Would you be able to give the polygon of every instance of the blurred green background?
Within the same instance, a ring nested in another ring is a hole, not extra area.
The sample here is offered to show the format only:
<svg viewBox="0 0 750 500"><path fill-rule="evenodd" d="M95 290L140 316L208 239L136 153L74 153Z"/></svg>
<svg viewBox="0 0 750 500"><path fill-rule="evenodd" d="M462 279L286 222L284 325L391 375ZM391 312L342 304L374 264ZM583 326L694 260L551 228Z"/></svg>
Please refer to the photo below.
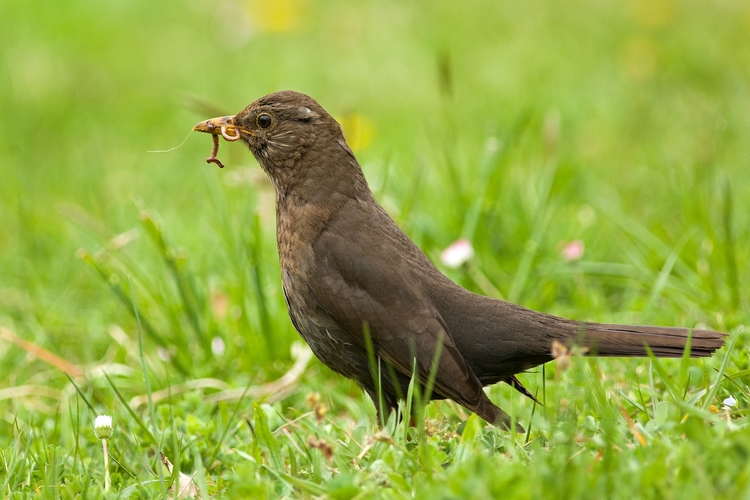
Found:
<svg viewBox="0 0 750 500"><path fill-rule="evenodd" d="M310 94L342 122L376 196L432 259L459 236L471 239L477 255L465 268L444 270L469 289L578 319L704 326L725 331L747 322L750 209L750 4L740 0L703 2L664 0L520 2L244 0L219 2L73 1L58 3L32 0L0 3L0 326L80 367L115 362L137 367L136 324L131 311L130 277L145 325L146 355L172 360L154 368L155 386L211 375L241 386L286 370L290 343L297 338L287 318L278 280L271 187L246 149L224 142L219 154L227 169L205 164L210 138L190 131L195 122L221 114L233 114L262 95L287 88ZM66 388L66 377L5 339L0 345L0 388L24 384ZM1 401L5 423L11 423L24 405L53 414L58 407L33 398ZM568 263L559 251L573 239L585 242L584 258ZM359 392L338 377L321 377L356 398ZM132 394L142 394L142 379L131 378ZM218 339L226 345L223 354L210 346Z"/></svg>
<svg viewBox="0 0 750 500"><path fill-rule="evenodd" d="M265 235L272 235L272 198L254 201L263 178L248 171L249 186L237 173L238 166L254 163L242 148L223 145L222 154L231 169L222 172L203 163L211 141L192 133L183 146L168 153L148 153L179 145L194 122L217 113L232 114L263 94L288 88L311 94L349 127L366 173L392 213L430 253L459 236L462 221L482 186L476 183L487 139L495 140L515 169L500 182L519 184L518 203L497 202L489 192L481 229L496 255L489 269L512 275L523 238L526 214L492 209L534 206L533 189L550 154L559 158L553 188L558 200L552 224L566 226L558 237L585 238L589 255L598 251L597 260L622 261L623 229L600 216L602 208L623 214L673 243L693 229L688 245L719 260L706 277L718 296L730 295L722 252L725 203L734 203L734 239L747 242L747 218L750 103L748 88L750 10L743 2L689 3L633 1L604 7L595 3L318 2L289 0L278 2L97 3L78 1L62 7L40 2L5 2L0 6L3 116L0 248L0 312L20 330L43 331L57 349L83 362L98 358L105 346L93 342L108 323L124 321L96 275L74 256L80 246L96 250L109 238L139 226L138 211L146 206L158 213L175 243L185 250L205 289L214 273L224 274L222 242L217 236L216 187L226 198L226 217L242 225L260 211ZM125 251L144 272L157 256L144 238L138 238ZM520 248L496 235L514 236L521 232ZM511 284L491 275L501 293ZM417 205L403 218L397 211L406 204ZM723 301L698 316L725 310ZM263 256L274 266L271 241ZM740 276L746 269L743 253L736 264ZM556 234L540 243L554 250ZM726 200L726 186L733 187L734 200Z"/></svg>

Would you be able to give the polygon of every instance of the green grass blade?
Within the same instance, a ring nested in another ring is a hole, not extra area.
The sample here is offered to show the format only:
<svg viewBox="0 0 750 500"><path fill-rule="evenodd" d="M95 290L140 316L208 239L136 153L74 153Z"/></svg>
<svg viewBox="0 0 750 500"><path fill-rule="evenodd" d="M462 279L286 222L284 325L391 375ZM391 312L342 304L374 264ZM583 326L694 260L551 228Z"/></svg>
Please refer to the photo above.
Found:
<svg viewBox="0 0 750 500"><path fill-rule="evenodd" d="M157 432L157 425L155 405L154 404L151 389L143 343L142 333L140 323L140 319L135 292L131 278L128 276L131 292L133 308L135 313L138 335L139 355L141 363L142 374L147 396L149 412L153 429L151 435L153 439ZM157 467L162 491L162 496L166 495L166 488L164 483L163 470L161 466ZM161 455L162 451L159 443L154 438L154 442L157 448L157 456Z"/></svg>
<svg viewBox="0 0 750 500"><path fill-rule="evenodd" d="M743 326L739 326L727 345L724 357L721 364L714 382L711 386L705 399L702 406L702 410L707 410L712 403L715 397L730 361L733 350L736 343L742 335Z"/></svg>

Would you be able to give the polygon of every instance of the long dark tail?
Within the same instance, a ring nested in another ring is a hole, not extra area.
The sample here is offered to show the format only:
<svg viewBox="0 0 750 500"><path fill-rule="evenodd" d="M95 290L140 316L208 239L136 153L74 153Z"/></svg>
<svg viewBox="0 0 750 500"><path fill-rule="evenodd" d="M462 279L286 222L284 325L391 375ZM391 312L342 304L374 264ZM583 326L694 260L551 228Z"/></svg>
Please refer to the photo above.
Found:
<svg viewBox="0 0 750 500"><path fill-rule="evenodd" d="M583 323L584 329L581 333L580 344L588 348L587 355L621 357L632 357L647 356L646 346L658 357L674 358L682 357L689 337L691 338L690 357L707 357L724 345L726 334L713 331L670 327Z"/></svg>

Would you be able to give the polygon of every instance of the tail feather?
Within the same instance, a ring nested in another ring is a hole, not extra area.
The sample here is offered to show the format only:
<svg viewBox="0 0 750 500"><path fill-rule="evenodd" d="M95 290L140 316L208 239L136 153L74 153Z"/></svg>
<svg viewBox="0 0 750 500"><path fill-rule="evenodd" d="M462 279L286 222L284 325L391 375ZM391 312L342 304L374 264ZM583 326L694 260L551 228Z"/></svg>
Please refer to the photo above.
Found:
<svg viewBox="0 0 750 500"><path fill-rule="evenodd" d="M519 392L541 406L543 406L541 402L537 399L535 395L530 392L518 379L514 374L506 379L504 381Z"/></svg>
<svg viewBox="0 0 750 500"><path fill-rule="evenodd" d="M587 355L622 357L635 357L647 355L646 345L656 357L678 358L682 357L689 337L690 341L690 357L707 357L724 345L726 334L707 330L692 330L684 328L586 323L581 334L581 343L589 349Z"/></svg>

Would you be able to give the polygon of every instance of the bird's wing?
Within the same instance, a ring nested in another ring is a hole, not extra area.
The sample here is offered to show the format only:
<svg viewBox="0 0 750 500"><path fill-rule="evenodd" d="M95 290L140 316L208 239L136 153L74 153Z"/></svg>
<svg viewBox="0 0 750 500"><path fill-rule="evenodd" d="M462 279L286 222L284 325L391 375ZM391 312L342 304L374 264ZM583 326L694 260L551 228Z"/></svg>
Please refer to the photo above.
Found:
<svg viewBox="0 0 750 500"><path fill-rule="evenodd" d="M455 345L445 322L431 302L413 265L403 258L403 241L393 241L387 233L361 231L354 237L348 232L329 227L321 235L314 244L315 279L309 283L309 292L320 307L338 322L342 330L350 335L353 342L360 346L365 347L364 324L369 330L376 355L388 362L398 371L409 376L412 372L413 358L417 360L419 381L426 382L434 361L437 346L442 342L442 353L440 357L434 387L435 392L470 407L477 406L483 395L481 383L470 369Z"/></svg>

